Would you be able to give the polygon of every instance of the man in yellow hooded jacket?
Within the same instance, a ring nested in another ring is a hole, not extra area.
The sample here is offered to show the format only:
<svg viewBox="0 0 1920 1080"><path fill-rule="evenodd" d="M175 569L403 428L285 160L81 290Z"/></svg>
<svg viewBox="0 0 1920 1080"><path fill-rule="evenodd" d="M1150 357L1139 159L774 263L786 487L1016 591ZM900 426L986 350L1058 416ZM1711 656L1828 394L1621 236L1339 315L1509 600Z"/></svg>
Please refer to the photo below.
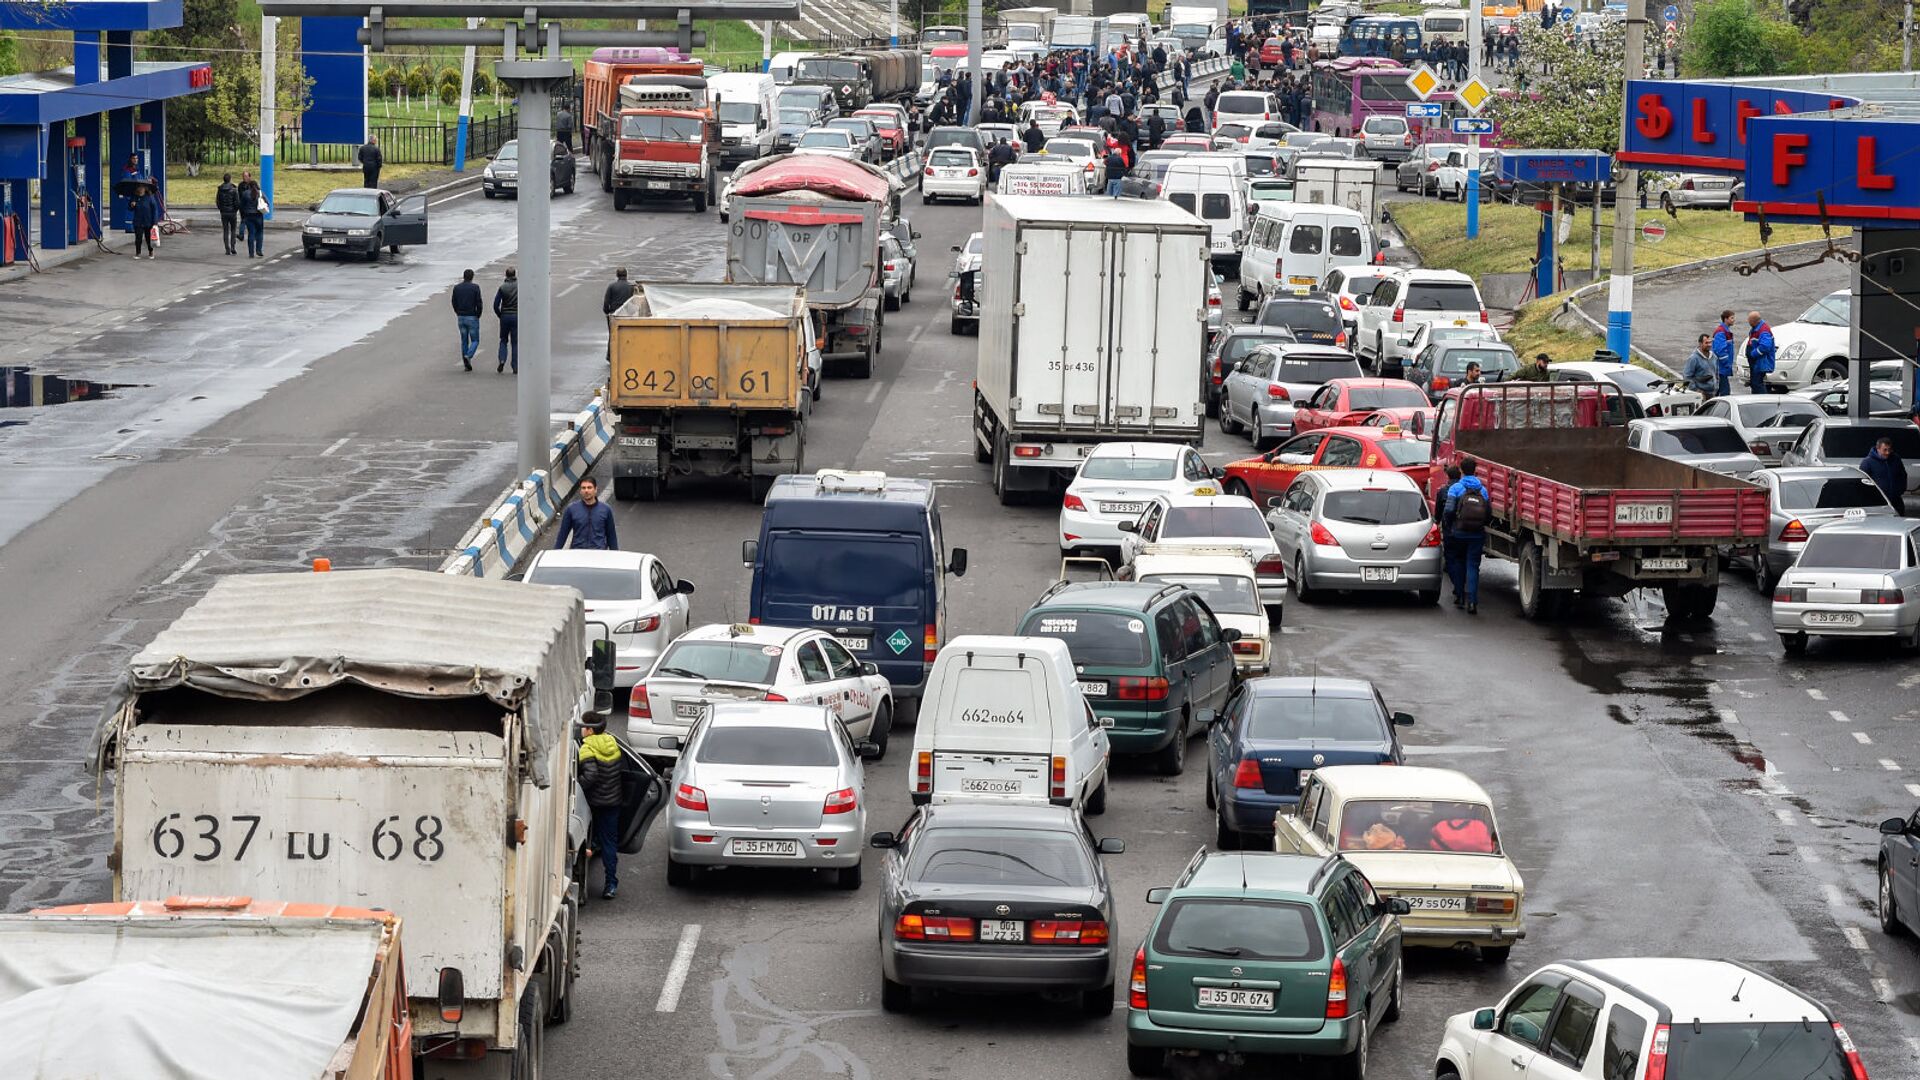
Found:
<svg viewBox="0 0 1920 1080"><path fill-rule="evenodd" d="M622 751L616 739L605 731L605 717L591 714L585 721L586 735L582 742L578 757L578 779L592 813L590 843L603 862L605 881L601 899L612 900L617 892L618 833L623 791Z"/></svg>

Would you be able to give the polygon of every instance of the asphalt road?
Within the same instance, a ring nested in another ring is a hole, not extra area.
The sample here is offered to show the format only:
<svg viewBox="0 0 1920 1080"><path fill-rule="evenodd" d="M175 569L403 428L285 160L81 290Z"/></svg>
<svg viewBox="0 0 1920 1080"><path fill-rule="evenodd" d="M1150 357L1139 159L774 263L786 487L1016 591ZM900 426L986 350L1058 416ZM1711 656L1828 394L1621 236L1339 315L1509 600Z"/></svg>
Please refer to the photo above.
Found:
<svg viewBox="0 0 1920 1080"><path fill-rule="evenodd" d="M1491 1003L1530 968L1551 959L1643 953L1730 957L1757 964L1829 1003L1849 1026L1875 1079L1920 1077L1920 952L1877 931L1870 909L1876 822L1920 802L1916 663L1882 648L1822 648L1787 664L1767 627L1765 605L1736 572L1709 626L1668 633L1658 600L1593 603L1559 626L1519 619L1508 566L1488 563L1481 615L1378 599L1292 607L1277 647L1281 671L1367 677L1419 721L1408 738L1414 761L1466 770L1495 794L1507 844L1528 879L1529 936L1501 968L1465 956L1410 954L1406 1018L1375 1039L1377 1076L1425 1077L1446 1015ZM0 589L10 614L0 629L0 902L5 910L105 896L109 795L98 795L78 761L118 664L220 574L295 567L320 554L339 565L433 565L511 469L509 377L458 371L445 292L465 264L496 283L511 233L512 206L467 198L438 213L434 244L377 267L284 260L155 313L136 329L110 329L44 352L42 368L148 384L113 401L57 407L77 419L0 429L9 493L55 492L0 548ZM1023 997L936 1000L908 1018L879 1011L873 886L847 894L787 875L714 875L694 891L667 890L657 826L645 852L624 860L620 899L588 907L577 1011L548 1041L549 1074L564 1077L1109 1077L1123 1075L1124 1016L1090 1023L1053 1004ZM890 316L883 359L873 380L830 379L810 429L809 465L880 469L939 481L949 545L969 547L973 566L953 591L951 633L1007 631L1058 568L1050 507L1000 508L967 447L975 339L949 337L941 286L950 248L978 223L977 208L913 209L924 260L913 304ZM595 190L555 204L556 411L583 396L600 371L599 286L620 261L641 278L718 276L718 221L673 209L616 214ZM744 616L748 582L738 552L759 521L743 487L677 485L663 503L620 505L622 536L697 584L695 619L720 622ZM1212 834L1197 767L1175 780L1124 767L1096 831L1130 843L1109 865L1122 903L1116 943L1129 952L1150 919L1145 889L1168 881ZM892 828L907 814L903 753L872 766L868 828ZM69 426L102 404L95 429L150 431L101 471ZM1218 463L1251 451L1210 429L1206 451ZM202 424L164 422L218 394L220 410Z"/></svg>

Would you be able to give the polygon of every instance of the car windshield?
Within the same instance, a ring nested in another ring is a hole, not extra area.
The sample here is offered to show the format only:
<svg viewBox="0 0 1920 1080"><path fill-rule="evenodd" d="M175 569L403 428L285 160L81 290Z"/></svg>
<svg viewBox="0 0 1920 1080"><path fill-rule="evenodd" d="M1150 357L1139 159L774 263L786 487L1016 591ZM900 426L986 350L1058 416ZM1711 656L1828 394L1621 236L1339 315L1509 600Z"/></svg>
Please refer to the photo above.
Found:
<svg viewBox="0 0 1920 1080"><path fill-rule="evenodd" d="M1517 371L1519 365L1515 356L1511 351L1503 348L1450 348L1443 355L1437 369L1439 373L1451 375L1464 373L1470 363L1479 363L1483 375L1489 376L1510 374Z"/></svg>
<svg viewBox="0 0 1920 1080"><path fill-rule="evenodd" d="M1828 426L1822 431L1821 447L1825 456L1840 463L1854 463L1862 460L1882 437L1891 439L1894 453L1907 460L1920 460L1920 430L1904 423L1896 426Z"/></svg>
<svg viewBox="0 0 1920 1080"><path fill-rule="evenodd" d="M1263 345L1293 342L1297 339L1290 332L1282 334L1254 334L1242 333L1229 336L1221 346L1220 355L1224 361L1237 361L1244 358Z"/></svg>
<svg viewBox="0 0 1920 1080"><path fill-rule="evenodd" d="M1798 322L1846 328L1850 325L1851 294L1847 290L1830 294L1817 302L1799 317Z"/></svg>
<svg viewBox="0 0 1920 1080"><path fill-rule="evenodd" d="M1665 381L1662 377L1644 369L1629 366L1609 370L1602 376L1627 392L1636 394L1657 391L1665 385Z"/></svg>
<svg viewBox="0 0 1920 1080"><path fill-rule="evenodd" d="M872 128L867 120L860 118L843 118L830 121L825 125L829 129L845 131L859 139L868 138L872 133Z"/></svg>
<svg viewBox="0 0 1920 1080"><path fill-rule="evenodd" d="M1262 308L1260 322L1264 325L1282 325L1294 330L1332 335L1342 329L1339 314L1332 304L1318 301L1270 301Z"/></svg>
<svg viewBox="0 0 1920 1080"><path fill-rule="evenodd" d="M1890 571L1902 568L1902 536L1892 533L1837 531L1830 529L1817 529L1811 535L1796 567L1841 570L1873 570Z"/></svg>
<svg viewBox="0 0 1920 1080"><path fill-rule="evenodd" d="M709 728L693 754L697 762L708 764L751 766L824 767L838 764L831 736L823 729L763 726L721 726Z"/></svg>
<svg viewBox="0 0 1920 1080"><path fill-rule="evenodd" d="M517 161L518 153L517 140L510 140L500 146L495 155L496 161Z"/></svg>
<svg viewBox="0 0 1920 1080"><path fill-rule="evenodd" d="M1402 303L1407 310L1426 311L1451 311L1472 312L1477 315L1481 308L1480 299L1476 288L1471 282L1424 282L1414 281L1408 287L1408 292Z"/></svg>
<svg viewBox="0 0 1920 1080"><path fill-rule="evenodd" d="M757 122L759 114L759 106L752 102L731 102L722 100L718 106L718 120L724 123L749 124Z"/></svg>
<svg viewBox="0 0 1920 1080"><path fill-rule="evenodd" d="M1651 430L1647 449L1656 454L1733 454L1747 451L1747 446L1737 431L1729 426L1705 425Z"/></svg>
<svg viewBox="0 0 1920 1080"><path fill-rule="evenodd" d="M617 601L645 599L645 576L637 569L609 567L535 565L525 576L525 582L542 585L571 587L579 591L586 600Z"/></svg>
<svg viewBox="0 0 1920 1080"><path fill-rule="evenodd" d="M935 828L924 831L914 848L907 874L910 880L922 884L1022 888L1066 887L1085 888L1095 884L1094 867L1084 845L1072 834L1034 829L988 829Z"/></svg>
<svg viewBox="0 0 1920 1080"><path fill-rule="evenodd" d="M623 116L621 122L621 138L647 141L698 143L704 140L703 123L699 118L647 114Z"/></svg>
<svg viewBox="0 0 1920 1080"><path fill-rule="evenodd" d="M1093 145L1087 141L1071 138L1056 138L1045 144L1045 153L1050 156L1081 158L1090 158L1094 152Z"/></svg>
<svg viewBox="0 0 1920 1080"><path fill-rule="evenodd" d="M805 126L811 124L813 116L810 110L798 108L781 109L779 113L779 123L783 126Z"/></svg>
<svg viewBox="0 0 1920 1080"><path fill-rule="evenodd" d="M1384 743L1389 740L1386 723L1374 698L1319 695L1259 695L1251 698L1250 709L1242 720L1242 736L1249 739L1284 741L1324 740L1346 742Z"/></svg>
<svg viewBox="0 0 1920 1080"><path fill-rule="evenodd" d="M885 131L897 130L901 125L897 117L890 113L884 113L875 115L860 114L861 118L865 119L878 130Z"/></svg>
<svg viewBox="0 0 1920 1080"><path fill-rule="evenodd" d="M851 144L851 137L847 132L836 130L816 130L805 133L798 144L802 148L846 149Z"/></svg>
<svg viewBox="0 0 1920 1080"><path fill-rule="evenodd" d="M1273 378L1277 381L1288 383L1323 383L1332 379L1346 377L1360 377L1362 373L1357 360L1345 359L1282 356L1275 365Z"/></svg>
<svg viewBox="0 0 1920 1080"><path fill-rule="evenodd" d="M1175 539L1189 537L1233 537L1270 539L1271 535L1258 511L1252 506L1227 506L1206 505L1169 508L1160 531L1161 539Z"/></svg>
<svg viewBox="0 0 1920 1080"><path fill-rule="evenodd" d="M922 559L925 544L909 538L847 538L828 533L800 535L782 532L774 535L768 557L770 565L781 567L779 602L790 602L920 608L926 583Z"/></svg>
<svg viewBox="0 0 1920 1080"><path fill-rule="evenodd" d="M1796 428L1803 427L1822 416L1822 411L1813 403L1801 401L1737 401L1736 405L1741 423L1748 427L1763 428Z"/></svg>
<svg viewBox="0 0 1920 1080"><path fill-rule="evenodd" d="M1265 154L1249 154L1245 156L1248 176L1253 178L1277 176L1279 172L1278 158Z"/></svg>
<svg viewBox="0 0 1920 1080"><path fill-rule="evenodd" d="M1790 510L1862 508L1887 508L1889 504L1880 488L1871 480L1863 476L1779 480L1779 500L1782 508Z"/></svg>
<svg viewBox="0 0 1920 1080"><path fill-rule="evenodd" d="M1408 490L1362 489L1329 491L1323 502L1320 516L1325 520L1367 526L1403 525L1424 521L1429 517L1428 502L1419 492Z"/></svg>
<svg viewBox="0 0 1920 1080"><path fill-rule="evenodd" d="M784 650L780 647L753 641L682 640L669 646L654 670L656 675L717 681L771 685L774 681L779 659Z"/></svg>
<svg viewBox="0 0 1920 1080"><path fill-rule="evenodd" d="M1751 1076L1791 1077L1795 1080L1847 1080L1855 1075L1841 1049L1832 1026L1824 1021L1810 1023L1800 1019L1768 1023L1680 1023L1678 1016L1670 1028L1665 1075L1671 1080L1745 1080Z"/></svg>
<svg viewBox="0 0 1920 1080"><path fill-rule="evenodd" d="M1295 903L1266 900L1196 897L1173 900L1160 920L1154 942L1155 952L1179 955L1304 962L1320 959L1324 950L1316 918L1307 906Z"/></svg>
<svg viewBox="0 0 1920 1080"><path fill-rule="evenodd" d="M1177 462L1169 458L1144 458L1096 455L1088 458L1083 464L1079 474L1081 478L1100 480L1156 481L1172 480L1176 474Z"/></svg>
<svg viewBox="0 0 1920 1080"><path fill-rule="evenodd" d="M1215 614L1259 615L1262 611L1254 578L1231 575L1201 574L1149 574L1139 580L1181 585L1197 592Z"/></svg>
<svg viewBox="0 0 1920 1080"><path fill-rule="evenodd" d="M1021 633L1056 638L1066 645L1074 662L1079 665L1126 667L1142 667L1150 660L1150 653L1145 621L1140 615L1109 612L1047 609L1030 615Z"/></svg>
<svg viewBox="0 0 1920 1080"><path fill-rule="evenodd" d="M327 194L317 209L317 213L378 216L378 195L368 192L341 192L337 191Z"/></svg>
<svg viewBox="0 0 1920 1080"><path fill-rule="evenodd" d="M1432 459L1433 444L1423 439L1387 437L1376 444L1394 466L1403 467L1430 463Z"/></svg>
<svg viewBox="0 0 1920 1080"><path fill-rule="evenodd" d="M1340 851L1412 850L1499 854L1499 846L1490 808L1483 804L1459 801L1368 799L1347 802L1342 812L1339 833Z"/></svg>
<svg viewBox="0 0 1920 1080"><path fill-rule="evenodd" d="M797 69L798 77L809 79L851 80L861 78L860 65L855 61L826 58L809 58L801 61Z"/></svg>
<svg viewBox="0 0 1920 1080"><path fill-rule="evenodd" d="M1423 407L1430 404L1424 392L1413 386L1400 387L1389 386L1385 387L1350 387L1347 394L1350 409L1355 410L1406 407Z"/></svg>
<svg viewBox="0 0 1920 1080"><path fill-rule="evenodd" d="M1268 112L1268 98L1264 93L1230 92L1218 96L1215 112L1229 114L1256 114Z"/></svg>

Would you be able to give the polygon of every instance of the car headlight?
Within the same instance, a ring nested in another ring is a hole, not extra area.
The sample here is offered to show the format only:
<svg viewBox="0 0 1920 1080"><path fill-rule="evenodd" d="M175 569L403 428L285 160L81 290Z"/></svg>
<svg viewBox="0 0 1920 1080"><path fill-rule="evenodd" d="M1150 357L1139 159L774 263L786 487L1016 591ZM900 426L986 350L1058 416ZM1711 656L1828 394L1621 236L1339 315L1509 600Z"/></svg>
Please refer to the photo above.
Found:
<svg viewBox="0 0 1920 1080"><path fill-rule="evenodd" d="M354 237L366 237L372 235L372 229L351 229L347 230L347 235Z"/></svg>
<svg viewBox="0 0 1920 1080"><path fill-rule="evenodd" d="M1802 359L1806 354L1808 347L1808 343L1804 341L1796 341L1787 345L1780 353L1780 359L1792 361Z"/></svg>
<svg viewBox="0 0 1920 1080"><path fill-rule="evenodd" d="M483 170L483 177L489 179L494 178L495 172L492 166L488 165Z"/></svg>
<svg viewBox="0 0 1920 1080"><path fill-rule="evenodd" d="M315 226L306 226L302 229L304 234L314 236L321 235L322 229Z"/></svg>

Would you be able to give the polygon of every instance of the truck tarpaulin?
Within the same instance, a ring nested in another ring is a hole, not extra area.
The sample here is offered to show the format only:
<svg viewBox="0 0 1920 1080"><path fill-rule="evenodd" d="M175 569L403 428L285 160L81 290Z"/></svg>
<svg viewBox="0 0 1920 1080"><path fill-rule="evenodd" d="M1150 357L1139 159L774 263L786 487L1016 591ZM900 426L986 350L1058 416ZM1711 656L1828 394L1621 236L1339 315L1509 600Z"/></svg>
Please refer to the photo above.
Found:
<svg viewBox="0 0 1920 1080"><path fill-rule="evenodd" d="M767 196L798 191L811 191L841 199L870 201L886 205L891 195L891 182L883 172L871 166L825 155L796 154L775 159L737 180L731 194L735 197Z"/></svg>

